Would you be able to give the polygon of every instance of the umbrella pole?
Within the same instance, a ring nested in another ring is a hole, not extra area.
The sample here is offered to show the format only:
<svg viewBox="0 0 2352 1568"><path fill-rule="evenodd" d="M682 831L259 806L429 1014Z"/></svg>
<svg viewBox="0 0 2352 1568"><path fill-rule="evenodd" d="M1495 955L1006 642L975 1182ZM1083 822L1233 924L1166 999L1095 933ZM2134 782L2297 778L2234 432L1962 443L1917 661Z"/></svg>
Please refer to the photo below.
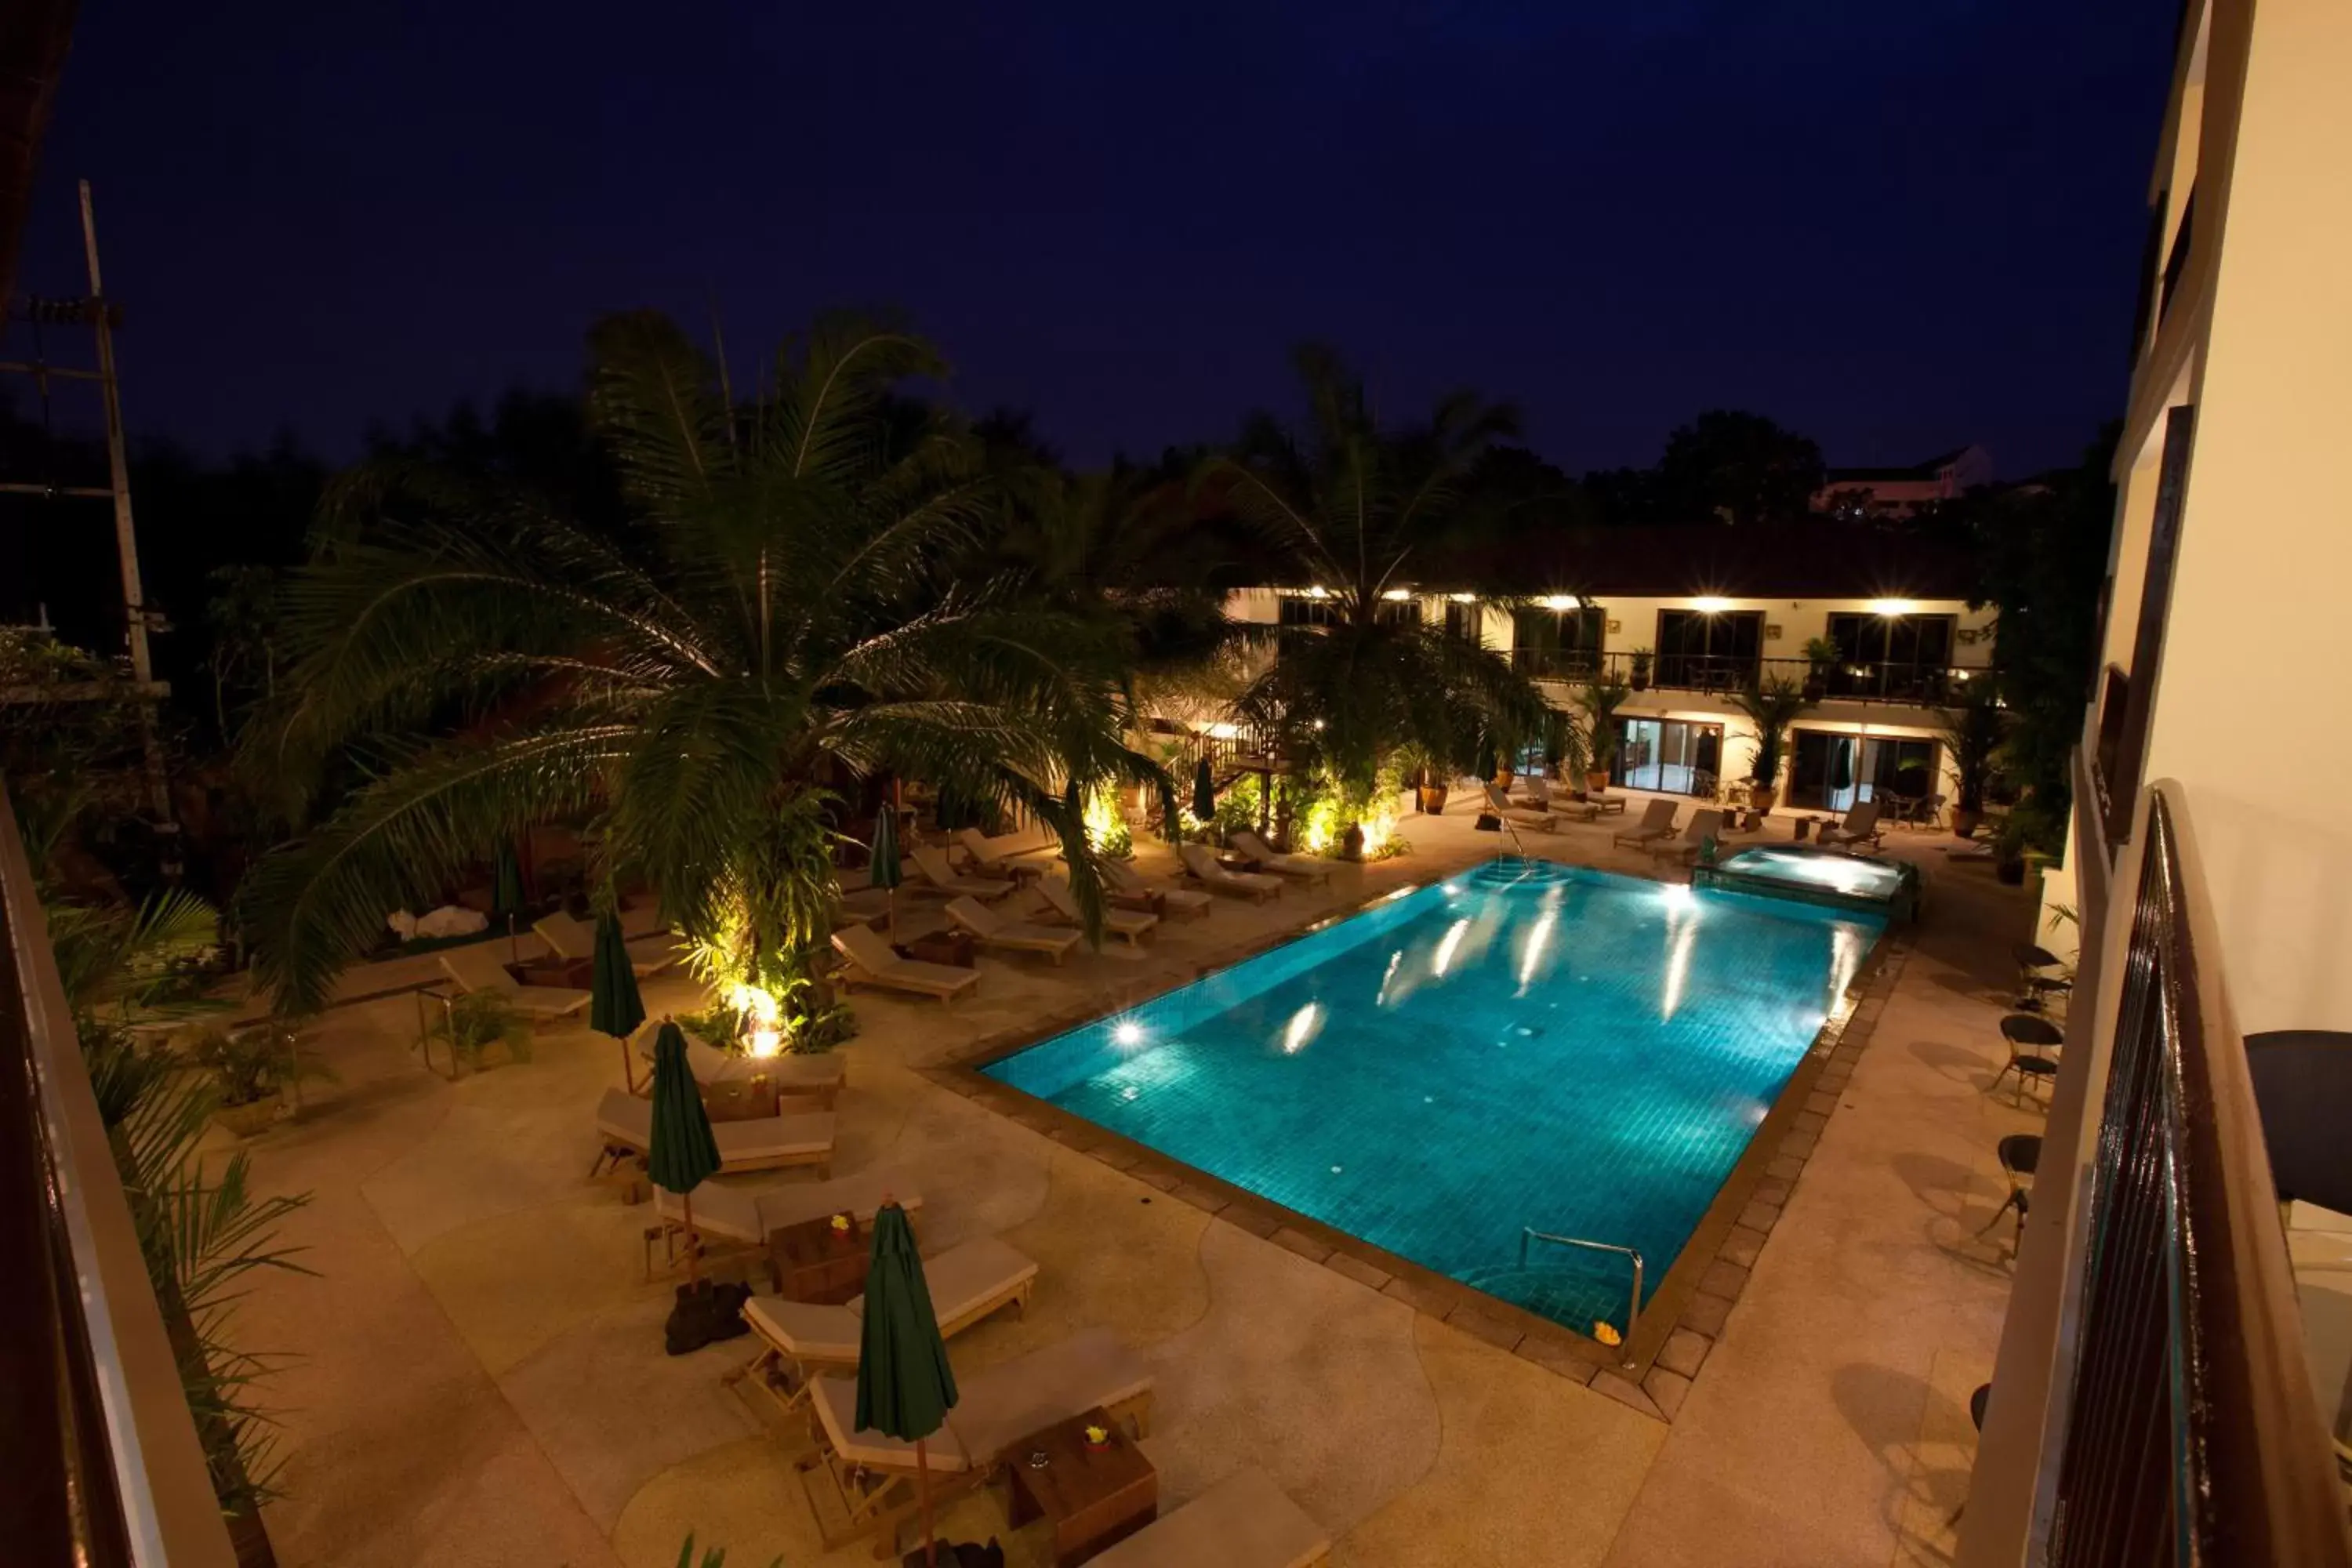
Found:
<svg viewBox="0 0 2352 1568"><path fill-rule="evenodd" d="M683 1206L689 1289L698 1284L698 1238L695 1229L689 1193L681 1194Z"/></svg>
<svg viewBox="0 0 2352 1568"><path fill-rule="evenodd" d="M635 1087L630 1056L629 1042L625 1037L618 1040L624 1059L625 1083L629 1093L635 1095Z"/></svg>
<svg viewBox="0 0 2352 1568"><path fill-rule="evenodd" d="M924 1439L917 1438L915 1447L918 1464L918 1488L925 1545L926 1568L936 1568L937 1562L931 1501L928 1480L927 1458Z"/></svg>

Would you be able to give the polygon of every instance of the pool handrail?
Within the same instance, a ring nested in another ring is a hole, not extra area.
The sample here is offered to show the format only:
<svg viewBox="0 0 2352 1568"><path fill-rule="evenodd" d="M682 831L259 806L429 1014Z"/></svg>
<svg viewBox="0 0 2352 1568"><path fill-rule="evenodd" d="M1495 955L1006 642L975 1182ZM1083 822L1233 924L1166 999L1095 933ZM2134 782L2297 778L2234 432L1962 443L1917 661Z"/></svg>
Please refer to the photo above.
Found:
<svg viewBox="0 0 2352 1568"><path fill-rule="evenodd" d="M1641 1252L1633 1247L1549 1233L1523 1225L1519 1253L1520 1267L1525 1268L1530 1242L1538 1241L1549 1244L1621 1255L1632 1260L1633 1279L1627 1325L1622 1341L1623 1356L1620 1364L1631 1368L1635 1363L1633 1347L1641 1309L1644 1265Z"/></svg>

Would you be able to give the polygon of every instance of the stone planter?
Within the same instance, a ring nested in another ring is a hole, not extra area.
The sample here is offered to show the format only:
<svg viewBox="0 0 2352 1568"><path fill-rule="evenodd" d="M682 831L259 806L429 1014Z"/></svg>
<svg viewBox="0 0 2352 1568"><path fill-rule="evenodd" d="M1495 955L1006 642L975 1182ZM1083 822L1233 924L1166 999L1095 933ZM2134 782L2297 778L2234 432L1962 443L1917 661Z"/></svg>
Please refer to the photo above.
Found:
<svg viewBox="0 0 2352 1568"><path fill-rule="evenodd" d="M1424 815L1440 815L1444 813L1449 795L1449 786L1443 784L1426 784L1418 787L1418 809Z"/></svg>
<svg viewBox="0 0 2352 1568"><path fill-rule="evenodd" d="M213 1110L213 1120L222 1128L241 1139L253 1137L265 1131L276 1121L280 1108L281 1097L274 1093L257 1100L238 1105L218 1105Z"/></svg>

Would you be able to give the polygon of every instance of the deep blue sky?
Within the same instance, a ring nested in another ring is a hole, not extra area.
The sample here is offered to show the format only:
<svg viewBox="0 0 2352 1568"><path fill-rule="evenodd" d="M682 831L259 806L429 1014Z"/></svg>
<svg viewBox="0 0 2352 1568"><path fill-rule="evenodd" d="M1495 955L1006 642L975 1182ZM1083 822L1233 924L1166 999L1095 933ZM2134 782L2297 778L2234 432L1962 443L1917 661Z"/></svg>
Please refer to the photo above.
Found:
<svg viewBox="0 0 2352 1568"><path fill-rule="evenodd" d="M583 327L602 309L658 304L700 323L715 298L738 364L827 303L893 302L947 349L965 406L1023 405L1074 461L1228 435L1245 408L1285 400L1289 343L1323 336L1362 364L1384 409L1412 410L1454 384L1520 402L1533 446L1570 468L1651 460L1668 428L1706 405L1753 406L1817 437L1833 464L1908 460L1973 438L2011 475L2069 459L2120 403L2147 178L2171 56L2172 0L1621 0L1615 4L1113 4L560 5L533 0L186 3L86 0L47 147L19 287L51 293L79 289L72 179L94 179L110 284L132 314L121 351L131 425L216 452L262 443L281 425L339 458L364 428L515 384L572 384Z"/></svg>

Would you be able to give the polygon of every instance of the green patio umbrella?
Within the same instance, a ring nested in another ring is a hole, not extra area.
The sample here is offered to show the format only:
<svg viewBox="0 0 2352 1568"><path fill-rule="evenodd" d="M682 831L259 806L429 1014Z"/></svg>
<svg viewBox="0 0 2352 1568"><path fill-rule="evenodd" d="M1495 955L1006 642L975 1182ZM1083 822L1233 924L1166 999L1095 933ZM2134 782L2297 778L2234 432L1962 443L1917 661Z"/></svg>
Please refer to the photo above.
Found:
<svg viewBox="0 0 2352 1568"><path fill-rule="evenodd" d="M510 839L501 839L497 849L492 914L504 917L510 940L510 961L519 962L519 948L516 929L516 917L524 910L525 903L520 868Z"/></svg>
<svg viewBox="0 0 2352 1568"><path fill-rule="evenodd" d="M680 1196L683 1204L690 1284L698 1279L698 1241L694 1226L690 1192L719 1167L720 1161L706 1109L687 1060L685 1037L675 1022L665 1022L656 1036L652 1089L652 1136L646 1166L652 1183Z"/></svg>
<svg viewBox="0 0 2352 1568"><path fill-rule="evenodd" d="M1842 793L1853 787L1854 782L1853 770L1852 742L1839 740L1832 744L1833 759L1830 784L1832 793Z"/></svg>
<svg viewBox="0 0 2352 1568"><path fill-rule="evenodd" d="M1213 819L1215 809L1215 788L1209 761L1204 755L1199 763L1195 773L1192 810L1194 817L1204 823Z"/></svg>
<svg viewBox="0 0 2352 1568"><path fill-rule="evenodd" d="M928 1436L937 1432L960 1398L912 1232L903 1209L887 1194L874 1221L869 1271L866 1280L856 1382L855 1426L915 1444L927 1563L936 1564L925 1446Z"/></svg>
<svg viewBox="0 0 2352 1568"><path fill-rule="evenodd" d="M897 806L887 803L878 816L871 847L872 862L869 872L870 885L886 889L887 937L895 942L895 889L903 880L901 855L898 840Z"/></svg>
<svg viewBox="0 0 2352 1568"><path fill-rule="evenodd" d="M590 1018L592 1027L622 1041L625 1076L633 1093L635 1088L626 1041L646 1016L631 960L625 944L617 914L609 910L599 912L595 929Z"/></svg>

